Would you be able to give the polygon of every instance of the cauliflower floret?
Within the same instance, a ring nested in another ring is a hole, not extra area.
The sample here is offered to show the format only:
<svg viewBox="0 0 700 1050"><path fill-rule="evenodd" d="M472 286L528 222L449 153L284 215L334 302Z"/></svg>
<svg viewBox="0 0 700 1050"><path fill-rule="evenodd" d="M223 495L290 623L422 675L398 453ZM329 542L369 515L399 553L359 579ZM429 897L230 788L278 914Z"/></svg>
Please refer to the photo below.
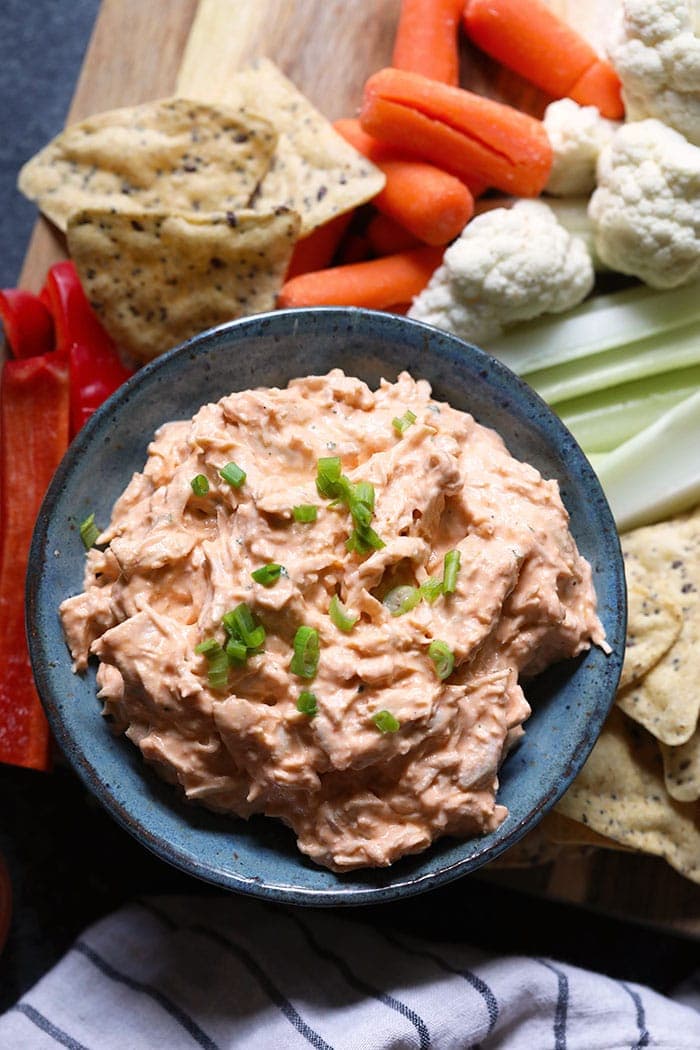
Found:
<svg viewBox="0 0 700 1050"><path fill-rule="evenodd" d="M594 190L597 159L601 149L610 142L620 124L602 117L598 109L593 106L580 106L573 99L563 98L550 104L545 111L544 123L553 151L553 162L546 192L556 196L588 196Z"/></svg>
<svg viewBox="0 0 700 1050"><path fill-rule="evenodd" d="M654 288L672 288L692 280L700 274L700 148L689 143L677 132L654 119L624 125L600 154L597 171L598 186L589 202L589 216L592 222L596 249L602 261L614 270L636 276Z"/></svg>
<svg viewBox="0 0 700 1050"><path fill-rule="evenodd" d="M623 84L623 95L628 119L634 121L649 118L657 118L680 132L695 145L700 145L700 40L694 33L693 0L623 0L621 19L616 42L610 47L610 56Z"/></svg>
<svg viewBox="0 0 700 1050"><path fill-rule="evenodd" d="M522 200L509 209L497 208L474 219L445 253L442 264L434 273L427 287L414 300L408 316L436 325L472 342L479 343L501 334L503 327L550 312L560 312L577 304L589 293L595 281L592 262L583 242L558 223L551 209L540 201Z"/></svg>

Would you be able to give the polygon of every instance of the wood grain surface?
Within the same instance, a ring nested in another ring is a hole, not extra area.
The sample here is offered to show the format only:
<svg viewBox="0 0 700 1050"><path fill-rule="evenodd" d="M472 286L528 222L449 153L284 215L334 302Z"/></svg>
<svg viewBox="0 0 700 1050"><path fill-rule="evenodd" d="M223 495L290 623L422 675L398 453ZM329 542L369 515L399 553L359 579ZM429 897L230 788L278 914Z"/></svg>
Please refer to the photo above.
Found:
<svg viewBox="0 0 700 1050"><path fill-rule="evenodd" d="M183 80L191 83L198 75L217 80L262 54L272 58L330 120L356 111L365 77L389 62L399 0L199 0L158 0L157 4L135 0L104 0L89 46L68 118L69 123L95 112L174 93L181 67ZM483 870L476 877L524 890L654 924L700 938L700 888L679 876L661 860L636 854L591 850L565 853L559 861L528 870ZM464 85L540 112L546 99L530 86L497 70L488 59L465 48L462 65ZM41 287L47 268L65 253L62 239L46 221L39 219L28 248L20 284L36 291ZM598 47L602 46L619 0L551 0L551 5L581 29ZM204 44L208 55L205 65L198 67Z"/></svg>

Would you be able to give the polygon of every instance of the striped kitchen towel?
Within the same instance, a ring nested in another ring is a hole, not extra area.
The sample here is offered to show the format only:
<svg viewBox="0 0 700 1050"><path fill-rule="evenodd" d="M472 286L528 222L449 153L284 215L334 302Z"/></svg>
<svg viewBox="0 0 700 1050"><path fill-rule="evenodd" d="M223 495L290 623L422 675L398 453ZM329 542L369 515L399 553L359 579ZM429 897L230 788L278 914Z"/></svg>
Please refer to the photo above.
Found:
<svg viewBox="0 0 700 1050"><path fill-rule="evenodd" d="M544 958L494 957L459 944L427 942L381 931L347 915L270 906L232 896L161 897L132 904L90 927L52 970L0 1019L1 1050L47 1050L62 1046L75 1050L188 1050L197 1046L212 1050L302 1050L306 1048L346 1050L453 1050L467 1048L522 1050L607 1050L649 1047L696 1050L700 1047L700 1016L697 991L689 981L683 1005L646 988Z"/></svg>

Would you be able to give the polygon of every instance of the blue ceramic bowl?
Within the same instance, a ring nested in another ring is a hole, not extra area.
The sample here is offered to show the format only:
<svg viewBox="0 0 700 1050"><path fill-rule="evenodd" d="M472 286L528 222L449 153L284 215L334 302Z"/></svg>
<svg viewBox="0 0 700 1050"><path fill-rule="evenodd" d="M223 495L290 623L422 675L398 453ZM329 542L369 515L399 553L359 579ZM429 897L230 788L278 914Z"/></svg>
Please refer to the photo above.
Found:
<svg viewBox="0 0 700 1050"><path fill-rule="evenodd" d="M512 846L559 799L589 754L611 705L619 677L624 646L626 612L623 562L613 518L595 475L571 435L536 394L497 361L448 334L402 317L354 309L327 308L276 312L232 323L204 333L145 367L100 408L76 438L58 470L41 508L31 548L27 609L30 650L38 687L53 731L68 761L109 812L146 847L181 869L226 888L269 899L317 906L385 901L425 891L478 868ZM177 789L161 781L127 739L113 736L100 713L93 667L84 676L73 675L57 612L61 600L81 590L85 557L77 526L92 510L102 523L133 473L143 467L151 434L166 420L191 417L198 407L237 389L286 384L292 377L323 373L337 366L375 386L382 376L392 380L404 369L431 382L435 395L501 433L514 456L533 463L546 476L558 479L578 546L592 566L600 613L613 652L608 657L595 647L578 660L561 664L536 681L528 693L534 707L523 742L503 763L499 798L510 814L494 833L464 841L443 839L421 855L404 859L389 868L339 875L319 868L297 851L292 833L276 821L258 816L248 822L218 815L183 800Z"/></svg>

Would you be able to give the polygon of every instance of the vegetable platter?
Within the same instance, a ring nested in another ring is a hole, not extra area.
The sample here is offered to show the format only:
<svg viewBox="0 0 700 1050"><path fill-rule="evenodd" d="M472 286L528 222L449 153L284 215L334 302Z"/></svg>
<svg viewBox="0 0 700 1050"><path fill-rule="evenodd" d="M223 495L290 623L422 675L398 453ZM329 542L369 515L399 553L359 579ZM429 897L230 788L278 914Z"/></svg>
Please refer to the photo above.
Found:
<svg viewBox="0 0 700 1050"><path fill-rule="evenodd" d="M213 85L259 56L269 57L329 121L356 117L367 78L390 64L400 4L396 0L242 0L227 4L227 32L217 52L217 61L207 66L206 77ZM173 95L180 77L196 82L198 46L216 30L223 0L161 0L157 7L132 0L104 0L79 79L67 123L73 123L95 113ZM671 870L660 858L624 849L596 848L596 835L591 833L590 844L560 851L547 865L485 871L477 877L540 894L651 922L693 936L700 936L700 887ZM460 85L541 117L546 98L538 89L465 43L461 52ZM576 364L563 366L553 343L551 367L534 376L544 384L567 380L561 399L570 409L572 423L597 431L600 425L617 425L599 392L591 413L581 412L579 393L588 391L586 369L578 376ZM65 239L43 218L33 232L19 286L38 293L51 266L66 257ZM595 46L602 45L618 5L610 0L553 0L548 4ZM516 329L502 337L504 359L521 352ZM684 390L681 374L661 394L672 407ZM656 372L632 367L629 378L641 384ZM625 325L625 310L613 303L609 323ZM679 365L694 383L697 359ZM627 466L601 460L601 469L625 472ZM679 360L683 358L682 331L677 339ZM60 387L61 377L42 377ZM677 424L682 430L687 423L681 415ZM588 348L584 345L579 358L585 359ZM520 370L530 379L527 366Z"/></svg>

